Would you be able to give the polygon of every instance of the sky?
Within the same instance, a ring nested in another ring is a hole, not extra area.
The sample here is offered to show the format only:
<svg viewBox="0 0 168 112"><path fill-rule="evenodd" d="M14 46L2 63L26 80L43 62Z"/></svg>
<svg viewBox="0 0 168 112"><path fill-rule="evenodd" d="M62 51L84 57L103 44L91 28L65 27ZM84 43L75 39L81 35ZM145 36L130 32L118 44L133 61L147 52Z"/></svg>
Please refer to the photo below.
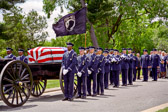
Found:
<svg viewBox="0 0 168 112"><path fill-rule="evenodd" d="M22 8L23 8L23 12L27 13L26 14L32 10L33 9L37 11L39 15L46 16L47 18L47 16L43 11L43 0L27 0L25 3L17 4L16 5ZM47 33L48 31L49 37L47 37L47 40L50 40L56 36L52 28L52 24L54 23L54 18L58 17L59 14L64 15L68 14L68 12L65 8L63 13L60 13L60 8L57 8L52 14L49 19L47 19L48 28L46 29ZM2 11L1 13L0 11L0 21L3 21Z"/></svg>

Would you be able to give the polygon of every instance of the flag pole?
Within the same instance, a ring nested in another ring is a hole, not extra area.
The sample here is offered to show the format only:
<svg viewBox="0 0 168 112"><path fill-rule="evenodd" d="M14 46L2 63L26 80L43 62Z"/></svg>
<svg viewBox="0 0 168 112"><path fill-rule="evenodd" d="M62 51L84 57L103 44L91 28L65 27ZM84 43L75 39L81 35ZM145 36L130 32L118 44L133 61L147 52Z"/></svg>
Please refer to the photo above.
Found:
<svg viewBox="0 0 168 112"><path fill-rule="evenodd" d="M85 34L85 49L86 47L86 32Z"/></svg>

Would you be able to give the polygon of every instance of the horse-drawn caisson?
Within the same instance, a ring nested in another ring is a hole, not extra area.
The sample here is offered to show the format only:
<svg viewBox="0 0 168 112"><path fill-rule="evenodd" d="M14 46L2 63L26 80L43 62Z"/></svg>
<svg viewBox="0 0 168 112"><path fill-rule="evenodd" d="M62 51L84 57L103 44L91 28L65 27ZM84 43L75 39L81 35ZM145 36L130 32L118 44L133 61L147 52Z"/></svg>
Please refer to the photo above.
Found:
<svg viewBox="0 0 168 112"><path fill-rule="evenodd" d="M18 60L6 59L0 59L0 96L1 98L8 106L13 107L17 107L22 105L29 99L30 95L37 97L43 94L46 88L47 82L47 80L52 79L59 79L62 92L64 93L64 84L61 65L63 55L66 50L66 48L60 47L38 47L28 51L29 63L27 64L23 62ZM77 91L77 85L75 80L74 82L74 95L76 95Z"/></svg>

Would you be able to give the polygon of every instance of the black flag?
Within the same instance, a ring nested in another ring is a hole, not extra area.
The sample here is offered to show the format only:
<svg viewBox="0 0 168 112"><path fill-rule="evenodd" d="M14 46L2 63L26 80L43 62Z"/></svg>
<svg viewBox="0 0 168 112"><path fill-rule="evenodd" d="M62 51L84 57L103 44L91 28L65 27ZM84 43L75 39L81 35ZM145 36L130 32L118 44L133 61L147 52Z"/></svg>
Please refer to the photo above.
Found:
<svg viewBox="0 0 168 112"><path fill-rule="evenodd" d="M86 33L86 7L82 8L82 9L75 12L67 15L63 17L55 24L53 24L53 29L55 32L57 37L60 36L70 35L79 34Z"/></svg>

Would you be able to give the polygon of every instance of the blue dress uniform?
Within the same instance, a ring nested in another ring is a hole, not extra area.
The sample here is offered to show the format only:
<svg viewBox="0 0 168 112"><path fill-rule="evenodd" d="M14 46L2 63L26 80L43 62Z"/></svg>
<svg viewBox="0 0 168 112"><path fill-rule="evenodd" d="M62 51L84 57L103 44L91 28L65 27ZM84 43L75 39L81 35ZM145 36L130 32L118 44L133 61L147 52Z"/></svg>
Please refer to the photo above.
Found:
<svg viewBox="0 0 168 112"><path fill-rule="evenodd" d="M133 81L136 81L136 76L138 65L138 58L135 56L133 56ZM134 50L133 53L135 53Z"/></svg>
<svg viewBox="0 0 168 112"><path fill-rule="evenodd" d="M113 76L114 78L114 86L112 87L117 87L118 89L119 85L119 74L121 69L120 60L120 56L119 55L115 55L111 58L112 68L111 66ZM118 50L114 50L114 52L118 52Z"/></svg>
<svg viewBox="0 0 168 112"><path fill-rule="evenodd" d="M16 56L15 56L11 53L4 57L5 59L8 58L13 58L11 59L16 60ZM11 48L6 48L7 53L9 51L11 51L12 53L13 49Z"/></svg>
<svg viewBox="0 0 168 112"><path fill-rule="evenodd" d="M110 56L108 55L106 56L104 56L105 62L104 71L105 69L104 79L104 83L105 89L108 89L109 80L110 70ZM104 50L104 53L108 53L108 51L106 50Z"/></svg>
<svg viewBox="0 0 168 112"><path fill-rule="evenodd" d="M18 60L25 62L27 65L28 63L28 61L27 56L21 55L23 56L19 56L15 59ZM19 49L18 52L24 52L24 50L23 49Z"/></svg>
<svg viewBox="0 0 168 112"><path fill-rule="evenodd" d="M157 54L153 54L151 58L152 72L152 74L154 81L157 81L157 67L159 66L160 60L160 56ZM153 49L153 51L158 51L155 49Z"/></svg>
<svg viewBox="0 0 168 112"><path fill-rule="evenodd" d="M64 77L63 75L64 81L64 93L65 99L63 100L69 100L71 101L73 97L74 83L74 74L78 71L76 70L77 60L77 55L73 49L70 50L72 51L68 51L64 53L62 63L63 73ZM73 46L73 44L71 43L67 43L67 46Z"/></svg>
<svg viewBox="0 0 168 112"><path fill-rule="evenodd" d="M92 73L90 75L89 72L87 73L89 74L87 78L87 86L88 96L91 96L91 79L93 79L93 96L96 96L97 94L97 70L98 62L96 58L96 54L93 53L93 54L88 53L87 56L89 59L88 70L89 71ZM92 46L90 46L89 49L94 49L94 47Z"/></svg>
<svg viewBox="0 0 168 112"><path fill-rule="evenodd" d="M97 69L98 67L97 81L97 94L99 94L99 90L101 89L101 95L104 95L104 76L105 70L104 69L105 63L105 59L103 55L98 55L96 56L98 63L98 65ZM97 50L102 50L100 51L104 50L101 48L97 48Z"/></svg>
<svg viewBox="0 0 168 112"><path fill-rule="evenodd" d="M122 54L121 57L122 61L121 59L121 65L122 79L122 86L127 86L127 82L128 72L129 67L128 60L129 62L128 57L128 55L126 54ZM126 50L124 47L122 50Z"/></svg>
<svg viewBox="0 0 168 112"><path fill-rule="evenodd" d="M143 73L142 72L143 76L143 81L148 81L148 66L150 66L150 58L148 54L144 54L146 55L142 55L141 58L141 63L142 71ZM146 48L145 50L144 48L143 52L147 52Z"/></svg>
<svg viewBox="0 0 168 112"><path fill-rule="evenodd" d="M77 58L78 63L77 64L77 68L78 74L77 72L78 77L77 75L78 87L78 98L82 98L80 97L85 98L86 98L86 91L87 81L86 83L87 79L88 73L87 67L88 69L88 61L89 61L87 56L85 55L79 55ZM85 48L81 47L79 47L79 50L85 50ZM81 92L81 86L82 84L82 89L83 95Z"/></svg>
<svg viewBox="0 0 168 112"><path fill-rule="evenodd" d="M129 61L128 62L129 66L128 73L128 79L129 85L133 85L132 81L133 83L133 54L131 53L129 54L128 55ZM133 50L130 48L128 48L128 50Z"/></svg>
<svg viewBox="0 0 168 112"><path fill-rule="evenodd" d="M112 67L112 63L110 63L110 84L113 85L114 81L114 80L111 68ZM112 58L114 54L110 54L110 58ZM115 50L111 49L110 48L110 52L113 52Z"/></svg>

